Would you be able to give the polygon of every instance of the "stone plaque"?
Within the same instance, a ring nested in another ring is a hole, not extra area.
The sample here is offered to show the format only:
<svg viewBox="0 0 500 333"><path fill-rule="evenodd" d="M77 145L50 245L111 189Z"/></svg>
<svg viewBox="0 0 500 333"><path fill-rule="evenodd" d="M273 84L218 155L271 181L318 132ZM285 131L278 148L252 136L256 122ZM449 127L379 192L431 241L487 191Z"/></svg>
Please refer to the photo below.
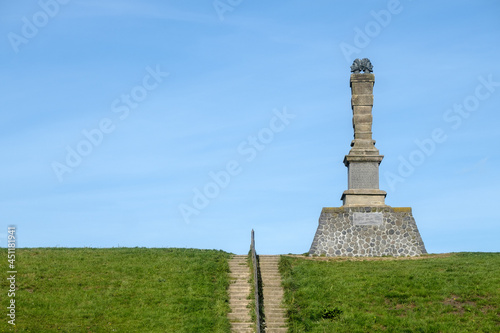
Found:
<svg viewBox="0 0 500 333"><path fill-rule="evenodd" d="M354 225L364 225L368 226L375 225L381 225L383 221L383 216L382 212L368 213L353 212L353 221Z"/></svg>
<svg viewBox="0 0 500 333"><path fill-rule="evenodd" d="M363 162L359 163L355 162L350 162L348 169L348 189L378 189L379 180L378 175L378 162Z"/></svg>

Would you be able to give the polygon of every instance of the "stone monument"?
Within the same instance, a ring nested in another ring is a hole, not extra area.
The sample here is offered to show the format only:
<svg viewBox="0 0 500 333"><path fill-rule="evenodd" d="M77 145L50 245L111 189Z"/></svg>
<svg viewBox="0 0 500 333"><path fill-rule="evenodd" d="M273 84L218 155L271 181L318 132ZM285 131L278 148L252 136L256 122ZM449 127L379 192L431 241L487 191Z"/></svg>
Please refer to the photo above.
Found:
<svg viewBox="0 0 500 333"><path fill-rule="evenodd" d="M372 63L367 59L355 59L351 68L350 86L352 94L351 103L353 114L354 139L351 143L351 150L345 157L343 161L348 170L348 189L343 192L341 199L343 203L343 207L323 208L319 220L319 225L309 252L310 255L342 256L415 256L427 253L411 211L409 207L398 208L385 205L386 192L379 189L379 166L383 158L375 146L375 142L372 138L372 124L373 88L375 80Z"/></svg>

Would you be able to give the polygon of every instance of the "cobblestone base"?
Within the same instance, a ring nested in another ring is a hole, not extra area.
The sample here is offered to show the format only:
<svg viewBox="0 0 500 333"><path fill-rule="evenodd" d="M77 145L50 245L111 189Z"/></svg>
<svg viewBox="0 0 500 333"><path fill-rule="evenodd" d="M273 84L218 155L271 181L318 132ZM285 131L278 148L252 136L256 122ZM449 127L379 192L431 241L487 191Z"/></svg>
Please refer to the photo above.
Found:
<svg viewBox="0 0 500 333"><path fill-rule="evenodd" d="M319 225L309 252L310 255L342 256L416 256L427 253L410 208L376 207L341 207L339 208L323 208L319 221ZM353 213L373 213L381 212L383 217L381 225L354 225Z"/></svg>

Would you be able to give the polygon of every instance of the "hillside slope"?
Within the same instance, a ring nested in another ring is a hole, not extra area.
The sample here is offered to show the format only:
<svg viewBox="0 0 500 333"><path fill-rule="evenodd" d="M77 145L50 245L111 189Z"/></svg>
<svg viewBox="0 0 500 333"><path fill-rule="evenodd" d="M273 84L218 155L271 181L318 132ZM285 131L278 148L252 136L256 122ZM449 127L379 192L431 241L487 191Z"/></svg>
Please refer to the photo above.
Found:
<svg viewBox="0 0 500 333"><path fill-rule="evenodd" d="M469 332L500 332L500 253L457 253L444 255L431 255L411 259L377 258L369 258L331 259L318 257L314 258L281 256L280 266L285 290L285 298L288 309L290 332Z"/></svg>
<svg viewBox="0 0 500 333"><path fill-rule="evenodd" d="M212 250L180 249L119 248L103 249L79 248L34 248L16 250L16 316L15 327L7 323L7 316L0 323L1 332L150 332L229 332L227 289L229 285L228 253ZM9 288L8 282L4 277L0 281L1 305L4 310L8 305L7 292ZM0 254L7 264L7 249L1 249Z"/></svg>

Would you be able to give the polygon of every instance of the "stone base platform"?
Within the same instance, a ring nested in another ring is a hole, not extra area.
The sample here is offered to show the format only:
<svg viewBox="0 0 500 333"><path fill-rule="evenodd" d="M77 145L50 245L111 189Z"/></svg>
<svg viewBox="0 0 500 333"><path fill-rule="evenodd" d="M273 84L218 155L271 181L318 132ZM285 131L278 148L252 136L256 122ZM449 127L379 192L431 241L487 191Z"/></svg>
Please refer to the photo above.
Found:
<svg viewBox="0 0 500 333"><path fill-rule="evenodd" d="M310 255L342 256L364 256L368 257L377 256L416 256L427 253L411 211L410 207L399 207L382 206L374 207L351 207L323 208L319 220L319 225L309 252Z"/></svg>

